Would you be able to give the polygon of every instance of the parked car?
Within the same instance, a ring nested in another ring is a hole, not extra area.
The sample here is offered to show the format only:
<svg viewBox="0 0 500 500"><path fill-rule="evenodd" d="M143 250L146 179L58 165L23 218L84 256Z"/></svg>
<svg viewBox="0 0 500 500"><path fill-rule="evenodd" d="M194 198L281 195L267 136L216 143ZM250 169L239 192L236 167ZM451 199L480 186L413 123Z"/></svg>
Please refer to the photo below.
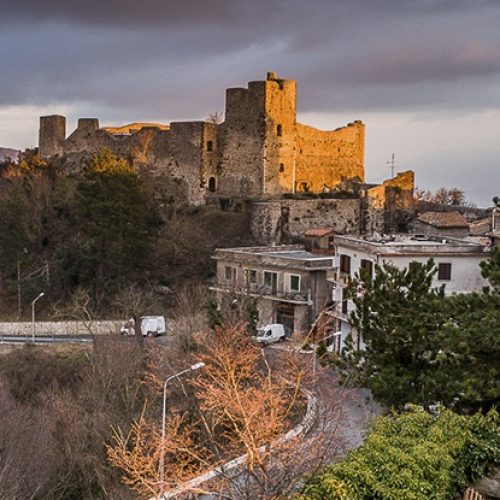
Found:
<svg viewBox="0 0 500 500"><path fill-rule="evenodd" d="M141 320L141 331L143 336L152 337L166 334L165 321L164 316L145 316L140 318ZM135 335L135 322L132 317L120 330L122 335Z"/></svg>
<svg viewBox="0 0 500 500"><path fill-rule="evenodd" d="M261 344L266 345L285 340L286 336L285 332L284 325L280 324L268 324L258 330L257 335L253 338Z"/></svg>

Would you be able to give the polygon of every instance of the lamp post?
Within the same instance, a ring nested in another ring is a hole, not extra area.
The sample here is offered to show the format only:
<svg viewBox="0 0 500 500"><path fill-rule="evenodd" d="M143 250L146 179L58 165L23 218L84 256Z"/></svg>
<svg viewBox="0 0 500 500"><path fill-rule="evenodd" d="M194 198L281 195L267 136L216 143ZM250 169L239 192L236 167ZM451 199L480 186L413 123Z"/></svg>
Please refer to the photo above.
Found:
<svg viewBox="0 0 500 500"><path fill-rule="evenodd" d="M40 298L44 296L44 292L41 292L32 302L32 342L35 343L35 304Z"/></svg>
<svg viewBox="0 0 500 500"><path fill-rule="evenodd" d="M163 492L164 486L164 465L165 447L164 443L165 439L165 430L166 410L167 402L166 391L168 383L173 379L177 379L181 376L188 373L198 370L204 367L206 363L200 362L193 365L186 369L172 375L166 378L163 385L163 402L162 425L162 450L160 460L160 485Z"/></svg>
<svg viewBox="0 0 500 500"><path fill-rule="evenodd" d="M313 374L314 378L316 376L317 366L317 350L319 342L322 342L327 340L331 338L340 338L342 337L342 333L341 331L337 331L333 333L329 335L328 335L322 339L316 344L313 345Z"/></svg>

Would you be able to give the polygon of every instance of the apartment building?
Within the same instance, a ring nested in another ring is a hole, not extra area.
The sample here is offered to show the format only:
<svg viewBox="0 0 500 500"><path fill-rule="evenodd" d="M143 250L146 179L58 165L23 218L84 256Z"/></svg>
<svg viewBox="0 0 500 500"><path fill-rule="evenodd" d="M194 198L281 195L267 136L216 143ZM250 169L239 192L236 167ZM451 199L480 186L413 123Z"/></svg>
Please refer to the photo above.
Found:
<svg viewBox="0 0 500 500"><path fill-rule="evenodd" d="M337 349L342 349L346 336L352 331L348 319L349 315L355 307L352 301L346 298L346 288L350 280L363 269L373 274L376 266L388 263L400 268L408 267L412 262L426 263L432 257L438 270L434 278L433 286L445 285L445 294L466 293L480 290L488 284L481 275L480 262L489 258L490 246L474 241L447 237L403 234L383 237L358 237L335 235L335 246L334 270L327 276L332 285L332 298L335 304L333 313L338 331L343 332L338 337ZM362 338L355 338L359 348L363 348Z"/></svg>
<svg viewBox="0 0 500 500"><path fill-rule="evenodd" d="M217 263L217 280L211 288L219 297L223 294L246 295L258 298L259 325L274 323L284 324L287 335L298 334L305 335L315 318L331 299L331 284L327 279L327 273L332 271L335 257L305 251L302 245L274 247L251 247L224 249L217 249L213 257Z"/></svg>

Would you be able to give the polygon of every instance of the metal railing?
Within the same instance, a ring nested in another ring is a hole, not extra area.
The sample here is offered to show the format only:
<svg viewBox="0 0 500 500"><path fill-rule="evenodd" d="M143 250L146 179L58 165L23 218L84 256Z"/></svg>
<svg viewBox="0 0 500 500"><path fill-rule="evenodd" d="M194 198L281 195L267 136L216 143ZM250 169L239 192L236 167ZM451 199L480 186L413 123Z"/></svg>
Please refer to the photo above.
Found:
<svg viewBox="0 0 500 500"><path fill-rule="evenodd" d="M285 301L311 303L311 296L310 292L289 291L285 291L266 285L259 285L255 283L242 284L231 281L226 281L218 280L211 288L218 290L240 294L269 297Z"/></svg>

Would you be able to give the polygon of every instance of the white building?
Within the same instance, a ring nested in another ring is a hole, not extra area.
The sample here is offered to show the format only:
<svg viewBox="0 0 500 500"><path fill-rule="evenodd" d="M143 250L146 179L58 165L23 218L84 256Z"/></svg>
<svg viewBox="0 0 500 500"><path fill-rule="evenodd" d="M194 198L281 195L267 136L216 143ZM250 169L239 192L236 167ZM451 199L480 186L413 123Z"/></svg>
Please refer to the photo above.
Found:
<svg viewBox="0 0 500 500"><path fill-rule="evenodd" d="M490 246L473 241L444 237L403 234L405 235L392 235L384 238L344 236L336 235L334 239L335 243L335 264L333 273L328 278L333 285L332 296L335 305L334 312L337 322L337 330L342 332L335 347L341 350L347 335L351 330L348 320L349 315L355 307L352 301L345 298L346 284L363 268L374 274L375 266L389 263L403 269L413 262L426 263L430 258L434 259L437 269L433 285L438 286L445 285L445 293L449 294L479 291L488 283L482 278L479 263L489 258ZM355 339L359 348L363 347L361 339Z"/></svg>

